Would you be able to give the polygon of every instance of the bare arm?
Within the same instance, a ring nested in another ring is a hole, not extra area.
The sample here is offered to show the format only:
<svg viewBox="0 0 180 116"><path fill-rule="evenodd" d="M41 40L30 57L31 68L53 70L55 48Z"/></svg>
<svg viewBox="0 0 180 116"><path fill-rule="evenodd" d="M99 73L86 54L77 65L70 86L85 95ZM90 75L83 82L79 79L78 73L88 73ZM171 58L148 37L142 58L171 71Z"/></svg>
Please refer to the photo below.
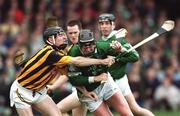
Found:
<svg viewBox="0 0 180 116"><path fill-rule="evenodd" d="M90 84L91 83L99 82L103 82L107 81L108 77L108 74L104 73L101 74L96 76L92 76L88 77L83 75L78 75L79 72L76 73L70 74L69 75L69 80L72 85L77 86L86 86Z"/></svg>
<svg viewBox="0 0 180 116"><path fill-rule="evenodd" d="M59 87L61 85L68 81L68 77L65 75L60 75L56 81L51 85L47 85L48 89L48 91L52 91Z"/></svg>
<svg viewBox="0 0 180 116"><path fill-rule="evenodd" d="M104 65L108 65L109 66L113 64L115 62L113 57L109 57L105 59L98 59L88 58L82 57L78 56L80 57L73 57L71 61L70 60L70 64L73 64L77 66L83 66L96 65L100 64Z"/></svg>

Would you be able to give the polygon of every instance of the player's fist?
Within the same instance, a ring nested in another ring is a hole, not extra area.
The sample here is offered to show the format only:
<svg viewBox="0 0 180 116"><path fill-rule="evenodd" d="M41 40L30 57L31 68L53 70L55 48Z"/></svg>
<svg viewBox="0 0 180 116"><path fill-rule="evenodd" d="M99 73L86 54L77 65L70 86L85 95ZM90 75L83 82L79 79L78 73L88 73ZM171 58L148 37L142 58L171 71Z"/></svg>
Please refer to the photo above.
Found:
<svg viewBox="0 0 180 116"><path fill-rule="evenodd" d="M118 52L122 52L126 51L126 47L125 49L121 44L121 43L116 40L115 41L111 41L113 42L109 45Z"/></svg>

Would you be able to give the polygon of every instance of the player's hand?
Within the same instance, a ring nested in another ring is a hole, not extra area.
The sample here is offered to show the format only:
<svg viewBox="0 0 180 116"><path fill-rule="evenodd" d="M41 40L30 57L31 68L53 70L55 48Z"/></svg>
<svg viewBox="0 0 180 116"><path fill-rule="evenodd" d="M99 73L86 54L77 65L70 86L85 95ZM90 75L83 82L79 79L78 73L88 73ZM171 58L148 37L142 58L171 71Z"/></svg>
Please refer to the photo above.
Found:
<svg viewBox="0 0 180 116"><path fill-rule="evenodd" d="M102 64L105 65L111 66L114 62L115 64L115 58L112 56L108 56L108 57L102 60Z"/></svg>
<svg viewBox="0 0 180 116"><path fill-rule="evenodd" d="M109 62L108 67L109 67L113 64L115 63L115 57L113 56L107 56L108 59L109 57Z"/></svg>
<svg viewBox="0 0 180 116"><path fill-rule="evenodd" d="M111 41L113 42L109 45L118 52L123 52L127 49L123 47L120 42L116 41Z"/></svg>
<svg viewBox="0 0 180 116"><path fill-rule="evenodd" d="M94 81L97 82L106 82L108 78L108 74L107 73L103 73L97 76L95 76Z"/></svg>
<svg viewBox="0 0 180 116"><path fill-rule="evenodd" d="M88 97L95 101L99 100L98 99L98 97L95 92L85 92L87 93L83 95L87 97Z"/></svg>

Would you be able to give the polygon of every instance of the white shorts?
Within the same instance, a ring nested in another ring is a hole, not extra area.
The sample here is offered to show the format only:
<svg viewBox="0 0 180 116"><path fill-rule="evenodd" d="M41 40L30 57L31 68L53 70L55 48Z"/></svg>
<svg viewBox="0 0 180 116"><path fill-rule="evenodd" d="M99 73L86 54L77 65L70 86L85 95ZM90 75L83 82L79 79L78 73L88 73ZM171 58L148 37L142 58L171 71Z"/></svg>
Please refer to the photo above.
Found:
<svg viewBox="0 0 180 116"><path fill-rule="evenodd" d="M126 96L130 94L131 92L132 94L132 92L129 85L127 75L124 75L122 78L115 80L115 82L122 93L124 97L125 96Z"/></svg>
<svg viewBox="0 0 180 116"><path fill-rule="evenodd" d="M33 97L33 91L31 90L29 90L21 86L17 81L16 79L11 86L10 93L10 104L12 108L15 105L16 108L20 108L22 109L30 107L33 104L35 104L40 102L49 96L47 94L47 90L48 89L44 88L36 92L35 93Z"/></svg>
<svg viewBox="0 0 180 116"><path fill-rule="evenodd" d="M99 99L95 101L90 98L83 96L79 98L82 103L86 105L86 106L90 112L94 112L102 103L104 100L108 100L111 97L118 91L120 91L110 75L109 74L107 82L104 83L100 85L94 90L92 91L95 92L97 94L98 98Z"/></svg>

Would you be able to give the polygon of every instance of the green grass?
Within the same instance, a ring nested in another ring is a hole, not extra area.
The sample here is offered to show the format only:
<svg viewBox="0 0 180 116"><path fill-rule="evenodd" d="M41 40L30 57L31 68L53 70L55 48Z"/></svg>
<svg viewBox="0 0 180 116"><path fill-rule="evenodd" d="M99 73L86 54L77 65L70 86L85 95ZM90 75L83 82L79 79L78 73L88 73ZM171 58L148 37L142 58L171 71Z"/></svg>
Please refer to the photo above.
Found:
<svg viewBox="0 0 180 116"><path fill-rule="evenodd" d="M154 111L152 112L156 115L154 116L180 116L180 111L173 111L175 112L171 111ZM94 116L91 114L89 112L87 116ZM113 116L120 116L116 113L112 113L115 115Z"/></svg>
<svg viewBox="0 0 180 116"><path fill-rule="evenodd" d="M154 111L153 114L154 112L155 116L180 116L180 111L173 111L175 112L171 111Z"/></svg>

